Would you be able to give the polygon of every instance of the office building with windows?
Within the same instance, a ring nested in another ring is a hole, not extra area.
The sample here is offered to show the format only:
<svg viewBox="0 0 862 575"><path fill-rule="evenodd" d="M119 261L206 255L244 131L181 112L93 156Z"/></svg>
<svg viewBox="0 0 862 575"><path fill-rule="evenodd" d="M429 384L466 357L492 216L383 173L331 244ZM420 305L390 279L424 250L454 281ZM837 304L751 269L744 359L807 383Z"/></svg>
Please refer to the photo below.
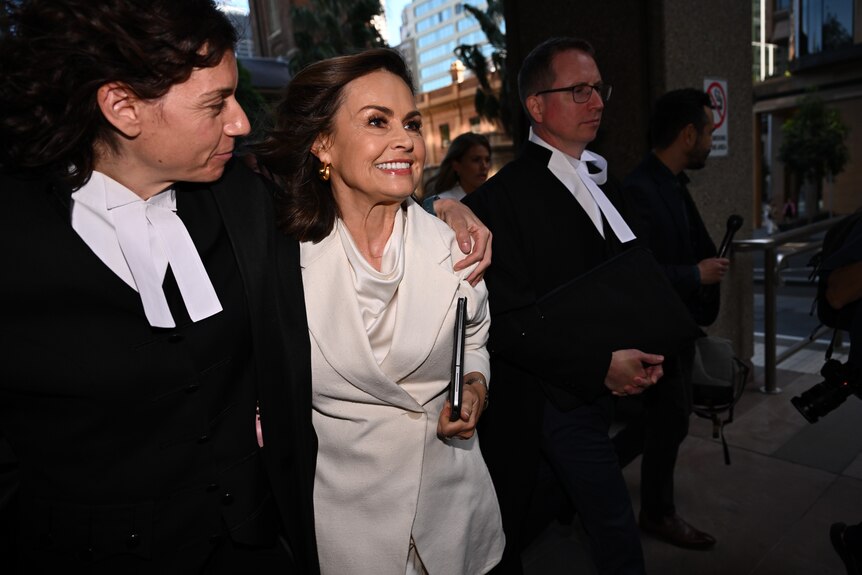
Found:
<svg viewBox="0 0 862 575"><path fill-rule="evenodd" d="M254 56L254 48L251 28L251 24L248 11L237 8L222 5L220 8L227 16L236 30L237 34L237 42L235 50L237 57L250 57Z"/></svg>
<svg viewBox="0 0 862 575"><path fill-rule="evenodd" d="M862 206L862 159L858 152L862 147L862 0L755 0L762 17L762 38L755 37L754 125L756 130L755 197L770 206L780 222L783 207L789 201L796 205L800 214L815 216L824 212L840 214L849 213ZM840 113L843 123L850 128L846 143L850 153L849 161L843 171L831 181L824 181L816 205L806 205L805 195L799 193L802 183L777 159L782 140L782 125L797 109L802 98L811 92Z"/></svg>
<svg viewBox="0 0 862 575"><path fill-rule="evenodd" d="M408 44L414 55L413 70L418 92L429 92L449 85L453 82L450 70L452 64L456 59L454 48L462 44L474 44L483 45L483 50L489 55L492 49L478 23L464 8L465 3L483 10L486 6L485 0L416 0L406 5L402 12L401 40L402 44Z"/></svg>
<svg viewBox="0 0 862 575"><path fill-rule="evenodd" d="M401 43L397 46L411 69L417 91L417 106L422 114L427 152L426 161L426 178L432 176L445 155L452 139L462 133L471 131L488 135L492 148L492 173L513 157L511 138L495 123L479 117L474 104L478 81L458 60L453 50L461 44L476 45L489 57L493 50L477 20L464 8L465 4L484 11L487 7L486 0L413 0L402 9ZM493 89L499 89L500 78L494 73L489 80Z"/></svg>

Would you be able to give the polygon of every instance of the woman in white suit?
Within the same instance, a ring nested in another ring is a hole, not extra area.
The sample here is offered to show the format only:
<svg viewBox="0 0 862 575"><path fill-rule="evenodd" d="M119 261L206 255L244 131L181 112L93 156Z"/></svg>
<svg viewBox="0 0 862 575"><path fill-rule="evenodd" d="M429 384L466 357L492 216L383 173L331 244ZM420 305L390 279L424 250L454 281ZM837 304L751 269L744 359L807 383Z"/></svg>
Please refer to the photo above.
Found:
<svg viewBox="0 0 862 575"><path fill-rule="evenodd" d="M454 263L463 257L452 232L410 199L421 179L425 155L421 114L416 110L409 72L397 51L379 49L320 62L301 71L290 83L272 135L262 147L261 162L282 178L281 227L301 240L301 261L312 349L313 420L319 441L314 502L319 555L323 574L476 574L488 572L500 559L504 542L498 505L474 429L487 400L489 363L485 348L490 319L484 282L472 286L466 279L471 268L454 272ZM457 298L467 297L468 315L462 418L452 422L446 394L450 373Z"/></svg>

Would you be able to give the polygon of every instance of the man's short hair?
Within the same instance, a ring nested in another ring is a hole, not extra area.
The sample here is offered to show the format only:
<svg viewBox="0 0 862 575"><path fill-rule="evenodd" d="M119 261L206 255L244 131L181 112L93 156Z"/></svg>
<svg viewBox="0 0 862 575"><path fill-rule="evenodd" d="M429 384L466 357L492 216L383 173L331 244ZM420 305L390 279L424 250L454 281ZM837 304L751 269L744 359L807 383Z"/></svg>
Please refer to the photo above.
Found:
<svg viewBox="0 0 862 575"><path fill-rule="evenodd" d="M689 124L693 124L698 133L701 133L708 120L704 107L710 108L714 107L708 94L701 90L692 88L686 88L667 92L656 101L650 123L650 138L652 147L659 150L668 148L676 139L680 132Z"/></svg>
<svg viewBox="0 0 862 575"><path fill-rule="evenodd" d="M557 54L571 50L581 51L595 58L594 49L590 43L585 40L571 37L553 37L536 46L526 57L518 75L518 81L519 97L529 118L529 113L526 108L526 101L529 96L539 91L551 88L555 80L552 64L554 58Z"/></svg>

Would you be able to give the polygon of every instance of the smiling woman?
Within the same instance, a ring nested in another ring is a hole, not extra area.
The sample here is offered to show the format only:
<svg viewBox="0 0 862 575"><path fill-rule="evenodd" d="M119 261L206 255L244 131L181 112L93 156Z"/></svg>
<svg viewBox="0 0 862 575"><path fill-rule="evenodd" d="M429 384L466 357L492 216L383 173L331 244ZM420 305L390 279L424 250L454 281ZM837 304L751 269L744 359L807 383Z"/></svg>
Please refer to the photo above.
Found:
<svg viewBox="0 0 862 575"><path fill-rule="evenodd" d="M424 141L421 135L421 117L414 107L411 76L398 52L381 49L366 52L361 57L345 57L328 60L305 68L289 84L285 97L276 112L276 125L268 139L258 147L259 160L275 174L281 175L285 190L281 197L283 205L280 221L282 230L302 240L320 241L330 233L340 212L334 195L340 193L343 200L348 188L374 195L385 181L395 185L415 185L411 178L404 179L403 175L385 180L356 180L363 169L366 175L371 175L370 168L382 172L374 163L406 160L410 165L410 173L421 177L424 161ZM389 157L379 157L393 133L410 141L406 158L389 151ZM383 100L387 89L397 89L397 98ZM317 178L318 173L329 164L327 179ZM377 90L364 98L364 89ZM376 145L378 155L369 158ZM417 142L421 156L417 159ZM361 146L352 151L352 145Z"/></svg>
<svg viewBox="0 0 862 575"><path fill-rule="evenodd" d="M489 313L484 282L473 286L466 280L471 268L453 271L461 254L453 232L410 199L421 178L425 155L421 116L416 109L410 76L398 52L380 49L315 63L294 77L278 110L276 130L260 148L260 161L283 181L281 229L301 239L301 262L312 349L313 420L319 443L315 482L315 525L322 573L425 573L477 574L486 572L501 559L503 538L498 505L474 430L487 400ZM468 298L462 411L452 419L446 392L450 380L457 298Z"/></svg>
<svg viewBox="0 0 862 575"><path fill-rule="evenodd" d="M366 239L375 246L360 245L360 250L370 249L376 253L381 252L391 232L393 209L411 195L421 180L425 157L425 144L421 133L422 119L415 107L412 91L402 78L388 71L380 70L355 79L344 88L342 103L334 116L331 132L319 135L312 147L312 152L324 166L331 166L331 188L342 218L354 234L364 236L373 230L379 231L379 237ZM388 220L385 226L370 221L367 226L362 224L363 220L374 217Z"/></svg>

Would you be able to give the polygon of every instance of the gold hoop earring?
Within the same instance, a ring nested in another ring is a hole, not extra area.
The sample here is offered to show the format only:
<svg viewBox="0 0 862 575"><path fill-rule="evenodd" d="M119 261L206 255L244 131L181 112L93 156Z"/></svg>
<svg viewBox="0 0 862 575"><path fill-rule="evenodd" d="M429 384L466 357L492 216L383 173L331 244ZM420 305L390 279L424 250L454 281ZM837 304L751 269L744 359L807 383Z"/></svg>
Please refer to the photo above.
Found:
<svg viewBox="0 0 862 575"><path fill-rule="evenodd" d="M321 166L318 171L318 175L319 179L325 182L329 181L331 176L331 169L330 171L331 164L327 163Z"/></svg>

